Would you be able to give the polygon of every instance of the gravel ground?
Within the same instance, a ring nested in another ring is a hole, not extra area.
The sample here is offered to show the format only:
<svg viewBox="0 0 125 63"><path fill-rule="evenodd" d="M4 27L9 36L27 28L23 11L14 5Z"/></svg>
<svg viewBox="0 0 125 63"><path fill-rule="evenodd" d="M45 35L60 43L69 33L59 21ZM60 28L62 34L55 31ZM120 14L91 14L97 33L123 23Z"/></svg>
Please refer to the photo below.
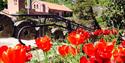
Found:
<svg viewBox="0 0 125 63"><path fill-rule="evenodd" d="M20 44L19 43L18 39L11 37L9 38L0 38L0 46L5 45L10 46L8 47L12 47L16 45L16 44ZM36 47L35 42L35 40L23 40L21 41L27 45L30 45L34 47Z"/></svg>

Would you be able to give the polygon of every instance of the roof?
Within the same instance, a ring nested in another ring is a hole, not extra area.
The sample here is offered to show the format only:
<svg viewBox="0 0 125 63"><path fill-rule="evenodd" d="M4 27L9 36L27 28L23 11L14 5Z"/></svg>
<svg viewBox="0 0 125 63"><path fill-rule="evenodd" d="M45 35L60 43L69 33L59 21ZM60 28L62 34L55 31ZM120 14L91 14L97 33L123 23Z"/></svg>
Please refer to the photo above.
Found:
<svg viewBox="0 0 125 63"><path fill-rule="evenodd" d="M61 5L53 3L51 3L43 1L35 1L32 3L39 2L37 3L42 3L48 6L49 9L57 10L66 11L72 12L73 11L64 5Z"/></svg>

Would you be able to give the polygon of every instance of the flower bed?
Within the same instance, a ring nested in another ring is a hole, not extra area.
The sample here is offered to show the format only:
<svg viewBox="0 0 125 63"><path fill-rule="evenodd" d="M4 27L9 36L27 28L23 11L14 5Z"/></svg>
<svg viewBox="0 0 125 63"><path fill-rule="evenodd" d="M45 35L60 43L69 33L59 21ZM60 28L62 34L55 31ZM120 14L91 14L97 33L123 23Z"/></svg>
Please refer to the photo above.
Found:
<svg viewBox="0 0 125 63"><path fill-rule="evenodd" d="M58 40L53 42L53 40L49 37L47 35L43 37L38 37L40 38L35 39L36 44L38 48L37 50L33 50L32 52L30 46L26 46L24 45L18 44L14 47L2 46L0 48L0 63L35 63L70 63L121 63L125 62L125 41L123 40L119 40L119 30L115 29L108 30L110 29L102 30L96 30L93 32L89 32L81 28L79 28L75 30L68 34L63 42L59 42Z"/></svg>

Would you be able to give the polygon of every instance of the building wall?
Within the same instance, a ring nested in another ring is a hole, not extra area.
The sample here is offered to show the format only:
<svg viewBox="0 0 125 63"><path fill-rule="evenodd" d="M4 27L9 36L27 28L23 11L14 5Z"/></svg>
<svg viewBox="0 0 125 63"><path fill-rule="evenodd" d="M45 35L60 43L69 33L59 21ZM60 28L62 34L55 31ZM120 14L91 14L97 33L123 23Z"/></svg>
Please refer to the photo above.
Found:
<svg viewBox="0 0 125 63"><path fill-rule="evenodd" d="M7 0L8 2L8 10L9 14L15 14L19 12L20 11L18 10L25 9L25 0Z"/></svg>
<svg viewBox="0 0 125 63"><path fill-rule="evenodd" d="M47 5L45 5L41 2L33 2L32 5L32 9L36 10L35 11L34 14L35 12L38 13L48 13L49 11L49 7L48 9Z"/></svg>
<svg viewBox="0 0 125 63"><path fill-rule="evenodd" d="M9 14L15 14L19 11L19 7L18 4L19 6L18 0L8 0L8 8Z"/></svg>
<svg viewBox="0 0 125 63"><path fill-rule="evenodd" d="M29 13L32 14L56 14L62 16L66 15L65 14L65 12L68 13L70 12L66 11L60 10L57 8L58 9L53 8L49 8L52 6L44 2L40 1L32 1L32 6L31 4L32 10L31 8L29 12L28 10ZM26 4L25 0L8 0L8 10L9 14L16 14L20 11L23 10L27 11L26 9L28 7L24 4ZM27 0L29 1L31 0Z"/></svg>

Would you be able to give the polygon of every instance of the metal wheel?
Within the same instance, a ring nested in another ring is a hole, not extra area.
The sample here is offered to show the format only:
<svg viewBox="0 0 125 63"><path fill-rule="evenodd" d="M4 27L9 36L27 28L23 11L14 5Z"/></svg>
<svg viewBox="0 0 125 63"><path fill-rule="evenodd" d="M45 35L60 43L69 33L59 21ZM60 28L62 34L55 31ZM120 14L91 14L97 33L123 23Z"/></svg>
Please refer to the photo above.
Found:
<svg viewBox="0 0 125 63"><path fill-rule="evenodd" d="M6 16L7 15L0 14L0 37L9 37L13 35L14 28L14 24L10 17Z"/></svg>
<svg viewBox="0 0 125 63"><path fill-rule="evenodd" d="M23 21L16 22L15 25L15 35L14 33L15 37L17 37L19 30L24 26L29 26L36 25L36 22L31 20L21 20ZM21 39L33 39L35 36L36 32L35 28L30 28L23 30L23 32L21 34ZM17 23L18 23L18 24L17 25Z"/></svg>

